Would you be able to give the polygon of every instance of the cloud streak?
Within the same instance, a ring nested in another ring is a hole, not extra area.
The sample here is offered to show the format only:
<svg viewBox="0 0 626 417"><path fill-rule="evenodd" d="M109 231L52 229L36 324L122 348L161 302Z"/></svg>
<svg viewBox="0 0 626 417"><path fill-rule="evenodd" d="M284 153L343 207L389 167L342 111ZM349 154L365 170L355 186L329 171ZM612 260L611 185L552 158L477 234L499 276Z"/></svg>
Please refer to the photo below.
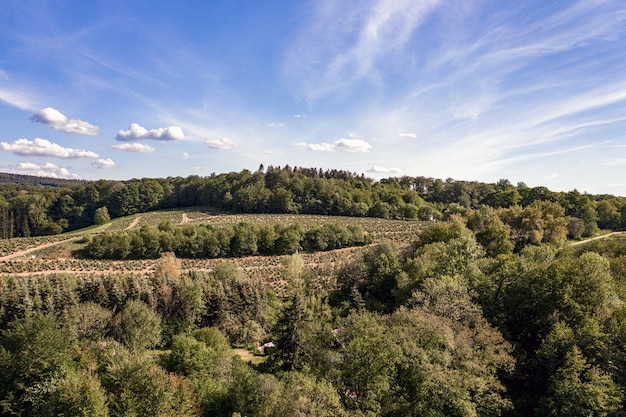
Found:
<svg viewBox="0 0 626 417"><path fill-rule="evenodd" d="M311 99L316 99L336 91L348 88L364 79L377 79L380 75L379 61L389 57L396 57L403 52L404 47L426 18L442 2L438 0L428 0L417 2L410 0L400 0L392 2L380 0L364 0L356 4L326 0L317 2L317 8L310 23L302 31L291 47L285 67L287 75L302 82L296 81L304 91L305 96Z"/></svg>
<svg viewBox="0 0 626 417"><path fill-rule="evenodd" d="M33 98L26 94L21 92L18 92L2 88L0 88L0 101L6 102L10 105L24 110L28 110L32 109L33 105Z"/></svg>
<svg viewBox="0 0 626 417"><path fill-rule="evenodd" d="M76 119L70 119L59 111L51 107L47 107L32 115L31 117L31 121L45 124L57 131L61 131L67 133L80 134L94 136L98 134L99 130L98 126L96 126L84 121Z"/></svg>
<svg viewBox="0 0 626 417"><path fill-rule="evenodd" d="M24 156L37 156L54 157L64 159L97 158L100 156L97 153L90 151L80 149L66 148L45 139L37 138L32 141L25 139L18 139L12 143L0 142L0 149L12 152L17 155Z"/></svg>

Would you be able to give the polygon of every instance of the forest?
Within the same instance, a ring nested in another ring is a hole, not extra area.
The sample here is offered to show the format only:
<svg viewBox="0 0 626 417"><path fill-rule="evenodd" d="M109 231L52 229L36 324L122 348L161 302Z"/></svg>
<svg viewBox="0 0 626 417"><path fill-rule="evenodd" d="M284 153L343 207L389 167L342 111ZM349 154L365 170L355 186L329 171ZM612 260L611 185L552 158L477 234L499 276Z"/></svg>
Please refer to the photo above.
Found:
<svg viewBox="0 0 626 417"><path fill-rule="evenodd" d="M404 177L374 181L349 172L283 167L201 177L104 181L51 185L0 183L0 219L2 238L16 240L107 224L113 219L147 211L199 206L221 213L323 214L330 217L324 224L305 227L297 222L263 225L241 222L231 225L179 224L164 221L152 227L85 234L74 256L103 259L155 259L156 267L145 275L121 272L83 273L0 273L0 416L534 416L626 416L626 239L618 232L626 229L626 198L556 191L500 180L497 184ZM358 225L343 226L329 216L371 217L424 225L410 240L380 239ZM243 255L280 260L280 278L286 290L279 293L265 280L254 277L234 261ZM332 269L332 280L322 279L314 265L305 262L304 252L330 251L360 245ZM208 271L184 267L186 258L225 258Z"/></svg>

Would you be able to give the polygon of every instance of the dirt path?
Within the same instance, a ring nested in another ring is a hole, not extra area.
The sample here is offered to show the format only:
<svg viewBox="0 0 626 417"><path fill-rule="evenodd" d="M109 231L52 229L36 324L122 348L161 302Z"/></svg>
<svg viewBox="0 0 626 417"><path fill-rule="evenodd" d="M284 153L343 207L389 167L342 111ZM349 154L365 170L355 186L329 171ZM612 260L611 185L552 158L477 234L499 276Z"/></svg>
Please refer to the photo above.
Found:
<svg viewBox="0 0 626 417"><path fill-rule="evenodd" d="M57 245L74 240L79 239L79 237L73 237L71 238L55 242L48 243L13 253L0 258L0 261L6 261L11 259L20 257L25 256L31 253L39 250Z"/></svg>
<svg viewBox="0 0 626 417"><path fill-rule="evenodd" d="M183 225L189 223L189 218L186 212L183 212L182 215L182 219L180 225Z"/></svg>
<svg viewBox="0 0 626 417"><path fill-rule="evenodd" d="M590 242L591 241L603 239L607 238L614 235L626 233L626 231L616 231L618 232L613 232L605 235L589 238L584 240L572 243L570 246L575 246Z"/></svg>
<svg viewBox="0 0 626 417"><path fill-rule="evenodd" d="M129 230L135 227L139 222L141 218L141 216L137 216L130 224L129 226L124 229L125 230Z"/></svg>

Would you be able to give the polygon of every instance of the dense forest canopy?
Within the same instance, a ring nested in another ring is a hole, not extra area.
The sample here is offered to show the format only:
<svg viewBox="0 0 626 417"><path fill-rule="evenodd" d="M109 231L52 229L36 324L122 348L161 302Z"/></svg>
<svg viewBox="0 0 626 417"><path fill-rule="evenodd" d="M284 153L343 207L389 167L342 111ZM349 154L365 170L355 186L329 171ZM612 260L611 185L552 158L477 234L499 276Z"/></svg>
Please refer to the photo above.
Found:
<svg viewBox="0 0 626 417"><path fill-rule="evenodd" d="M82 255L94 258L157 258L147 275L111 271L98 273L3 274L0 282L0 416L120 416L143 415L168 416L508 416L625 416L626 400L626 240L619 234L570 246L566 240L626 229L626 199L512 185L504 180L494 184L402 177L377 182L348 172L270 167L265 170L198 177L91 182L53 187L1 184L0 210L3 238L52 233L108 222L113 218L157 209L198 206L231 213L308 213L401 219L401 223L422 221L427 227L407 242L374 239L357 226L341 226L332 220L306 229L299 223L264 225L245 223L219 225L162 223L118 232L100 232L84 239ZM254 256L263 254L272 262L279 258L284 293L278 294L262 279L254 279L229 259L222 259L210 270L183 269L181 258ZM323 281L303 259L301 252L339 249L351 245L365 245L331 269L332 279Z"/></svg>
<svg viewBox="0 0 626 417"><path fill-rule="evenodd" d="M16 183L0 182L0 238L23 237L55 234L84 227L113 218L158 209L201 206L234 213L295 213L424 220L439 219L448 215L486 206L498 210L498 216L513 228L525 228L521 223L534 222L539 209L542 216L567 215L566 231L573 237L591 236L599 229L621 230L626 227L626 198L607 195L582 194L577 191L553 192L544 187L531 188L521 184L514 186L505 179L493 184L417 177L389 178L376 182L366 177L345 171L271 166L254 172L245 170L238 173L213 174L208 177L191 176L186 178L135 179L127 181L56 182L54 187L41 186L44 182L20 181ZM521 231L514 236L514 240L546 241L552 237Z"/></svg>

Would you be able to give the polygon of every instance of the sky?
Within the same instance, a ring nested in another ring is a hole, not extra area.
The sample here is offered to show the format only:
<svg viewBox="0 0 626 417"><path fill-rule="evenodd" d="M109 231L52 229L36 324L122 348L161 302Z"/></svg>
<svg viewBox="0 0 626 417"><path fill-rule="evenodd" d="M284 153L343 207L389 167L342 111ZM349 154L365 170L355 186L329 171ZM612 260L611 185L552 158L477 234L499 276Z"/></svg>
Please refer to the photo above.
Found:
<svg viewBox="0 0 626 417"><path fill-rule="evenodd" d="M487 182L503 179L551 189L626 196L626 3L622 0L525 0L369 0L349 1L325 0L222 0L208 1L93 0L35 1L0 1L0 171L62 178L113 179L201 175L284 165L346 170L377 179L404 175Z"/></svg>

